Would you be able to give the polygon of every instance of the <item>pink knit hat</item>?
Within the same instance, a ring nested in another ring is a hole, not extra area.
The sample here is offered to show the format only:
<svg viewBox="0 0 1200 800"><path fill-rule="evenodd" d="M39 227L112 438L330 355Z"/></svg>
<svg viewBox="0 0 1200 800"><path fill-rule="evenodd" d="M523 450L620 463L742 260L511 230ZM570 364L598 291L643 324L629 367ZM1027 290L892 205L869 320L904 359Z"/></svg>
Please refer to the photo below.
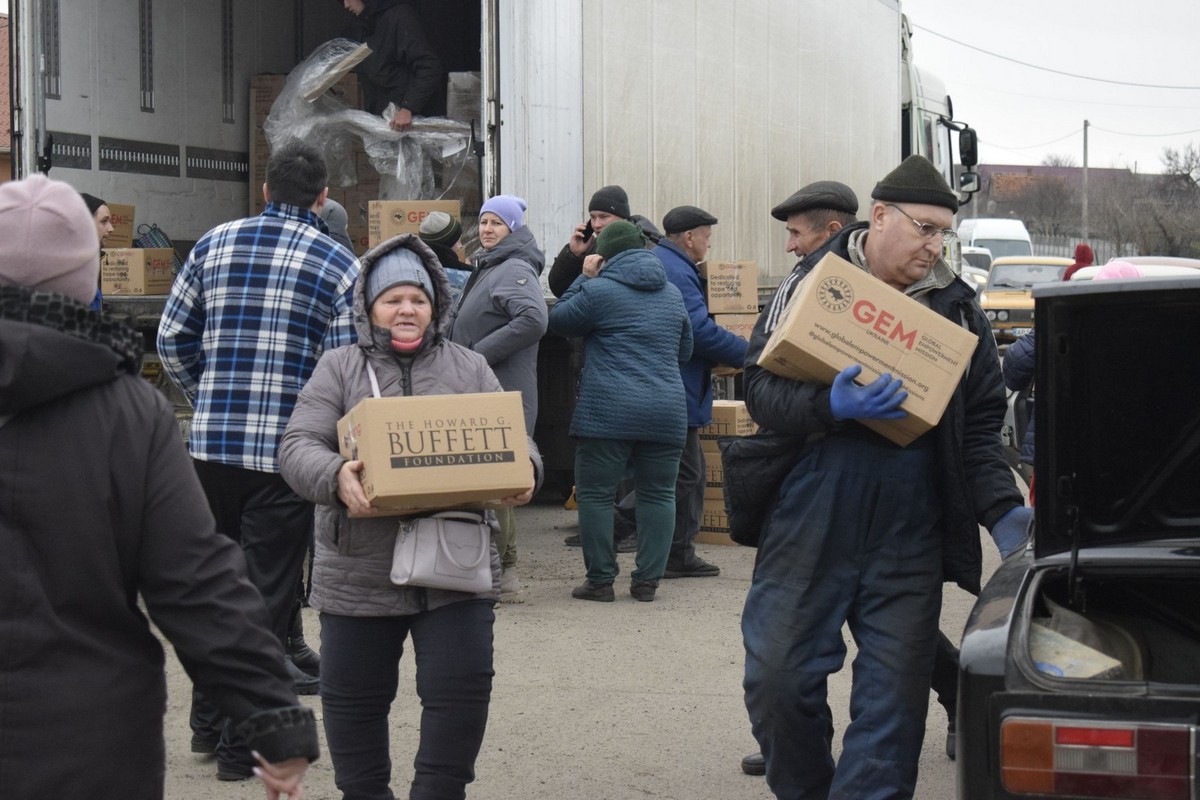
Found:
<svg viewBox="0 0 1200 800"><path fill-rule="evenodd" d="M1129 279L1141 277L1143 272L1135 265L1127 261L1117 260L1109 262L1098 269L1092 280L1121 279Z"/></svg>
<svg viewBox="0 0 1200 800"><path fill-rule="evenodd" d="M91 303L96 294L99 274L99 243L95 225L83 199L71 185L38 174L23 180L0 184L0 285L15 285L63 294L85 303Z"/></svg>

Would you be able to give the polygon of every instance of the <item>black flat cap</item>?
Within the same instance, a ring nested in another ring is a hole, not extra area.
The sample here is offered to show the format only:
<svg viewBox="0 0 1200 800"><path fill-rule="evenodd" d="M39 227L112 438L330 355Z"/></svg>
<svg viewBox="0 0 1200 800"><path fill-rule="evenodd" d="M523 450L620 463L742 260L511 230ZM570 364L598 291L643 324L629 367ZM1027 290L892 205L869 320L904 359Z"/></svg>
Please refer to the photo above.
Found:
<svg viewBox="0 0 1200 800"><path fill-rule="evenodd" d="M810 183L799 190L771 210L771 215L781 221L786 221L789 215L816 209L826 209L856 215L859 205L856 195L850 187L840 182L824 180Z"/></svg>
<svg viewBox="0 0 1200 800"><path fill-rule="evenodd" d="M717 224L719 220L707 212L697 207L688 205L674 208L667 212L663 219L663 227L666 234L670 235L687 231L701 226Z"/></svg>

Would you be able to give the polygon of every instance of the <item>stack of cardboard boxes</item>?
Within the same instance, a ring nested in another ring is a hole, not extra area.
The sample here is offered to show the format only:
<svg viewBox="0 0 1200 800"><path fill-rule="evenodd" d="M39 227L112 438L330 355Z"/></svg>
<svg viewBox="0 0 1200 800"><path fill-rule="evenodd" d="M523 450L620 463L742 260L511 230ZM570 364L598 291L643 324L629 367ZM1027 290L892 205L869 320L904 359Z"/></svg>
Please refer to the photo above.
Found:
<svg viewBox="0 0 1200 800"><path fill-rule="evenodd" d="M265 206L262 189L266 176L266 168L270 153L270 146L263 127L274 103L286 85L287 75L261 74L251 78L249 98L250 112L249 216L261 214ZM356 182L349 188L330 187L329 197L346 208L348 219L348 235L353 243L356 254L360 255L368 249L368 202L378 199L380 192L380 177L363 149L361 137L350 137ZM361 91L356 73L348 73L329 90L350 109L362 108Z"/></svg>
<svg viewBox="0 0 1200 800"><path fill-rule="evenodd" d="M703 262L700 266L701 276L705 284L708 310L717 324L748 341L757 318L758 310L758 267L755 261L727 261L723 262ZM722 365L712 371L716 377L727 377L741 371L741 365Z"/></svg>
<svg viewBox="0 0 1200 800"><path fill-rule="evenodd" d="M106 296L131 296L164 295L169 293L174 276L174 250L170 248L135 248L133 244L135 228L135 206L108 202L113 229L104 239L105 248L101 250L100 260L101 270L101 293Z"/></svg>
<svg viewBox="0 0 1200 800"><path fill-rule="evenodd" d="M734 544L729 534L729 523L725 512L723 489L723 471L718 442L719 438L751 435L757 430L757 426L749 415L744 402L739 400L715 400L713 406L713 423L700 429L700 437L706 463L706 476L703 515L696 542L712 544Z"/></svg>
<svg viewBox="0 0 1200 800"><path fill-rule="evenodd" d="M461 220L462 200L381 200L381 176L364 150L361 137L350 136L355 176L355 185L346 188L330 187L328 196L346 209L348 220L348 235L353 243L356 255L361 255L381 242L401 233L416 233L422 220L432 211L444 211ZM265 206L262 190L271 149L263 127L288 78L284 75L264 74L252 77L250 92L250 138L249 215L259 215ZM463 108L462 115L476 108L471 120L478 116L479 73L453 73L459 79L450 81L451 99ZM349 108L362 108L361 88L355 73L348 73L329 90Z"/></svg>

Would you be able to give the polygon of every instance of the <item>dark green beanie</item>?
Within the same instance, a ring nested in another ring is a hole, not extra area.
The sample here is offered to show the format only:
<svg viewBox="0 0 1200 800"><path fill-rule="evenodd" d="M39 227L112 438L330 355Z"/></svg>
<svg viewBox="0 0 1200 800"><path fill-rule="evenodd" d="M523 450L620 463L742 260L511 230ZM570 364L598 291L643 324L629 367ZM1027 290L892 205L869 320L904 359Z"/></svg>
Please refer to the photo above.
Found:
<svg viewBox="0 0 1200 800"><path fill-rule="evenodd" d="M956 213L959 207L958 198L930 160L920 155L911 155L880 181L876 185L872 193L873 199L885 202L900 202L941 206Z"/></svg>
<svg viewBox="0 0 1200 800"><path fill-rule="evenodd" d="M633 223L623 220L618 220L604 227L597 239L597 253L606 260L610 259L627 250L644 249L646 241L641 230Z"/></svg>

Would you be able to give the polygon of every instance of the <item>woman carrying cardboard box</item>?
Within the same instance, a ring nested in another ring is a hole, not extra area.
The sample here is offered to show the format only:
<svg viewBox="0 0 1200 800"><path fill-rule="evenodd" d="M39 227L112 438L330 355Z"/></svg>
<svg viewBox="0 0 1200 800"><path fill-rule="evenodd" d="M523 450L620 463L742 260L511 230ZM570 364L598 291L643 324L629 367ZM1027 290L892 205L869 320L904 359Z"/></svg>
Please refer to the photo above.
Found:
<svg viewBox="0 0 1200 800"><path fill-rule="evenodd" d="M493 674L493 608L499 594L500 566L494 540L491 546L492 590L479 594L392 584L390 577L399 521L396 516L350 517L372 511L360 480L363 462L347 460L339 453L337 421L362 400L374 394L372 376L381 397L497 392L503 389L482 355L448 341L443 330L451 300L450 288L436 255L416 235L402 234L365 253L353 300L359 343L326 352L299 398L279 449L281 474L298 493L318 504L311 603L320 613L322 654L321 687L326 735L338 786L345 798L390 797L391 760L387 716L398 687L397 665L410 636L415 656L417 690L423 709L410 798L464 797L484 735ZM531 467L527 492L502 500L507 507L528 503L541 476L541 459L530 437Z"/></svg>

